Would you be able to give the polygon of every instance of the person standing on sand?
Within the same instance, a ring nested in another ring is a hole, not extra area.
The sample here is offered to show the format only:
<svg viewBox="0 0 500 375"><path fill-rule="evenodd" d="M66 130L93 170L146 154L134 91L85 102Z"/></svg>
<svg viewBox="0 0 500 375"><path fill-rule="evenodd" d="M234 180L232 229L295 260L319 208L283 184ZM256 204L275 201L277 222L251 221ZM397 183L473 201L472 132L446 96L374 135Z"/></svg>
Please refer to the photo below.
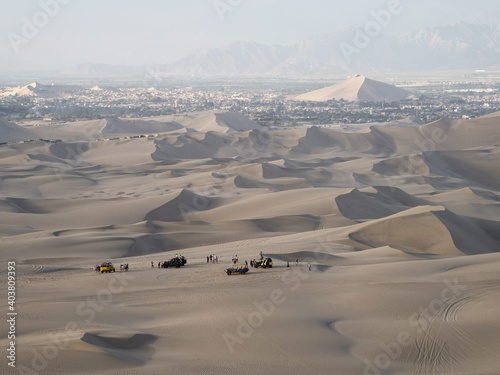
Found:
<svg viewBox="0 0 500 375"><path fill-rule="evenodd" d="M151 267L154 268L154 263L155 262L151 261Z"/></svg>
<svg viewBox="0 0 500 375"><path fill-rule="evenodd" d="M311 271L311 263L308 263L307 266L308 266L308 270Z"/></svg>

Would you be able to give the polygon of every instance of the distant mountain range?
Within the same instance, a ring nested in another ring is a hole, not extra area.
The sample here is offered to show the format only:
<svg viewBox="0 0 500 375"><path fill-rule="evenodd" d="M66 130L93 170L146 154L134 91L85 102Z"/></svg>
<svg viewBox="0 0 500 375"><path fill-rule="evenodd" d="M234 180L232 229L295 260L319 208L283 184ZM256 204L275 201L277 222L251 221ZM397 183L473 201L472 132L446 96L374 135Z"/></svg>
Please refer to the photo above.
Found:
<svg viewBox="0 0 500 375"><path fill-rule="evenodd" d="M447 69L453 70L464 69L500 69L500 25L475 25L464 23L459 23L448 27L428 28L397 36L382 33L372 38L363 36L364 30L360 28L353 28L339 33L310 37L289 45L267 45L251 42L236 42L220 48L205 49L194 52L175 62L169 64L139 67L115 66L100 64L84 64L65 71L63 75L76 76L142 76L153 83L162 77L175 76L238 76L253 75L286 76L333 76L362 72L366 74L398 72L425 72Z"/></svg>

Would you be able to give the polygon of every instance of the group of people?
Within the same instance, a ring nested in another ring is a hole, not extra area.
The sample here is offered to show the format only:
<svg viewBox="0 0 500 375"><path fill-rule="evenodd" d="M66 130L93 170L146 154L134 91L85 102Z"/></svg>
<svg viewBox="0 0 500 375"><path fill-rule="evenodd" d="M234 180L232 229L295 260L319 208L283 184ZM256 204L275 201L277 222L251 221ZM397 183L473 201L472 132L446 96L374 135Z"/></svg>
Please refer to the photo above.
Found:
<svg viewBox="0 0 500 375"><path fill-rule="evenodd" d="M213 254L209 254L211 255L207 256L207 263L210 263L217 264L219 259L218 256L219 255Z"/></svg>
<svg viewBox="0 0 500 375"><path fill-rule="evenodd" d="M248 271L249 267L248 268L248 263L249 262L245 261L245 265L241 264L239 266L235 264L232 265L232 270L237 271L241 271L245 270Z"/></svg>
<svg viewBox="0 0 500 375"><path fill-rule="evenodd" d="M207 263L218 264L219 259L218 255L214 254L210 254L207 258ZM253 267L259 262L263 259L263 255L260 251L260 261L254 259L250 261L250 266ZM128 271L129 267L128 263L120 264L120 271ZM233 269L236 266L239 260L237 255L232 256ZM100 266L96 264L93 268L96 273L100 273ZM311 271L313 266L309 262L307 265L308 270ZM245 266L241 265L240 268L248 268L248 263L249 262L245 261ZM157 263L158 268L162 268L162 263L161 261ZM151 267L153 268L155 267L155 263L151 260ZM296 259L295 263L297 267L299 263L299 259ZM176 253L176 258L180 259L180 255ZM289 262L287 262L287 267L289 267Z"/></svg>
<svg viewBox="0 0 500 375"><path fill-rule="evenodd" d="M259 261L256 261L256 259L251 260L250 262L250 266L253 267L257 264L261 262L264 258L262 251L260 251L259 256Z"/></svg>

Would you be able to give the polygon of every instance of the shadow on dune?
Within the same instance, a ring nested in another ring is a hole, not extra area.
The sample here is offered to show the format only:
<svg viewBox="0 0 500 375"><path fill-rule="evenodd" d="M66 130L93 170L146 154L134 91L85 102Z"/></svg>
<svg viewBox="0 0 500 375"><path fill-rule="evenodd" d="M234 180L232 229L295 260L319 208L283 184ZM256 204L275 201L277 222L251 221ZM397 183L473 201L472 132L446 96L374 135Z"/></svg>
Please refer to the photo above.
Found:
<svg viewBox="0 0 500 375"><path fill-rule="evenodd" d="M360 152L370 154L392 155L396 150L396 146L394 140L391 136L381 131L379 127L370 127L370 131L366 133L346 133L335 130L322 128L314 126L307 130L306 135L298 140L298 145L291 150L291 154L304 154L306 155L319 153L327 150L331 150L355 152Z"/></svg>
<svg viewBox="0 0 500 375"><path fill-rule="evenodd" d="M307 251L298 251L300 252L273 254L267 253L263 254L272 258L278 260L285 262L289 262L291 267L295 267L295 261L298 259L299 265L303 266L304 264L309 262L314 264L317 270L324 271L332 267L332 266L339 265L339 262L347 260L345 258L331 254L319 252Z"/></svg>
<svg viewBox="0 0 500 375"><path fill-rule="evenodd" d="M319 229L321 223L321 219L319 216L309 215L298 215L296 216L285 216L261 219L253 219L249 221L253 222L260 229L266 232L300 232L313 231Z"/></svg>
<svg viewBox="0 0 500 375"><path fill-rule="evenodd" d="M152 234L139 237L133 239L134 243L128 250L124 257L139 256L161 253L167 251L176 250L182 248L180 244L175 241L164 236L159 234Z"/></svg>
<svg viewBox="0 0 500 375"><path fill-rule="evenodd" d="M376 248L384 246L390 246L408 253L424 253L445 256L470 255L491 253L500 251L500 223L494 221L479 219L458 215L447 209L440 207L421 206L409 209L402 213L379 219L375 219L349 234L349 239L368 248Z"/></svg>
<svg viewBox="0 0 500 375"><path fill-rule="evenodd" d="M196 194L191 191L184 189L177 197L165 204L150 212L146 215L145 220L150 220L168 222L176 222L189 220L192 215L198 212L209 210L219 206L222 204L223 200L219 198L210 198Z"/></svg>
<svg viewBox="0 0 500 375"><path fill-rule="evenodd" d="M151 120L127 119L126 120L118 118L107 118L105 127L101 130L103 134L137 134L160 133L183 129L182 125L174 121L170 122L163 122Z"/></svg>
<svg viewBox="0 0 500 375"><path fill-rule="evenodd" d="M427 201L413 196L395 187L380 186L378 187L373 187L377 193L372 193L362 192L356 189L347 194L340 195L335 199L338 207L343 216L352 220L361 221L371 219L377 219L390 216L413 207L431 205Z"/></svg>
<svg viewBox="0 0 500 375"><path fill-rule="evenodd" d="M150 361L155 351L155 349L149 345L155 342L158 338L157 336L149 334L135 334L131 336L119 337L109 337L102 335L94 334L86 332L81 339L84 342L102 349L109 354L121 360L135 364L141 365Z"/></svg>
<svg viewBox="0 0 500 375"><path fill-rule="evenodd" d="M500 252L500 223L495 221L485 220L458 215L448 210L438 212L433 213L443 224L449 231L455 245L459 249L465 254L470 255Z"/></svg>
<svg viewBox="0 0 500 375"><path fill-rule="evenodd" d="M41 214L45 214L51 212L44 208L37 205L35 200L26 199L18 198L6 198L5 201L6 204L14 209L18 213Z"/></svg>

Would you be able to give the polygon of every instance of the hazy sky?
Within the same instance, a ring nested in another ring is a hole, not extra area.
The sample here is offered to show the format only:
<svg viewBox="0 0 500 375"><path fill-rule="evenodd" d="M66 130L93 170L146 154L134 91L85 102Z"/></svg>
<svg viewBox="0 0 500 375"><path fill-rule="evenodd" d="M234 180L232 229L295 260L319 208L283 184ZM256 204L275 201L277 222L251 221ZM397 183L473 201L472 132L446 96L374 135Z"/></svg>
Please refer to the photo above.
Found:
<svg viewBox="0 0 500 375"><path fill-rule="evenodd" d="M170 62L202 47L220 46L238 40L266 43L282 43L317 34L332 33L350 26L363 26L372 18L371 12L386 9L390 3L398 0L174 0L0 0L0 73L17 70L46 69L58 70L64 67L86 62L133 65ZM491 24L497 23L500 12L500 0L399 0L403 11L394 17L385 32L398 33L415 30L424 27L450 24L460 21Z"/></svg>

